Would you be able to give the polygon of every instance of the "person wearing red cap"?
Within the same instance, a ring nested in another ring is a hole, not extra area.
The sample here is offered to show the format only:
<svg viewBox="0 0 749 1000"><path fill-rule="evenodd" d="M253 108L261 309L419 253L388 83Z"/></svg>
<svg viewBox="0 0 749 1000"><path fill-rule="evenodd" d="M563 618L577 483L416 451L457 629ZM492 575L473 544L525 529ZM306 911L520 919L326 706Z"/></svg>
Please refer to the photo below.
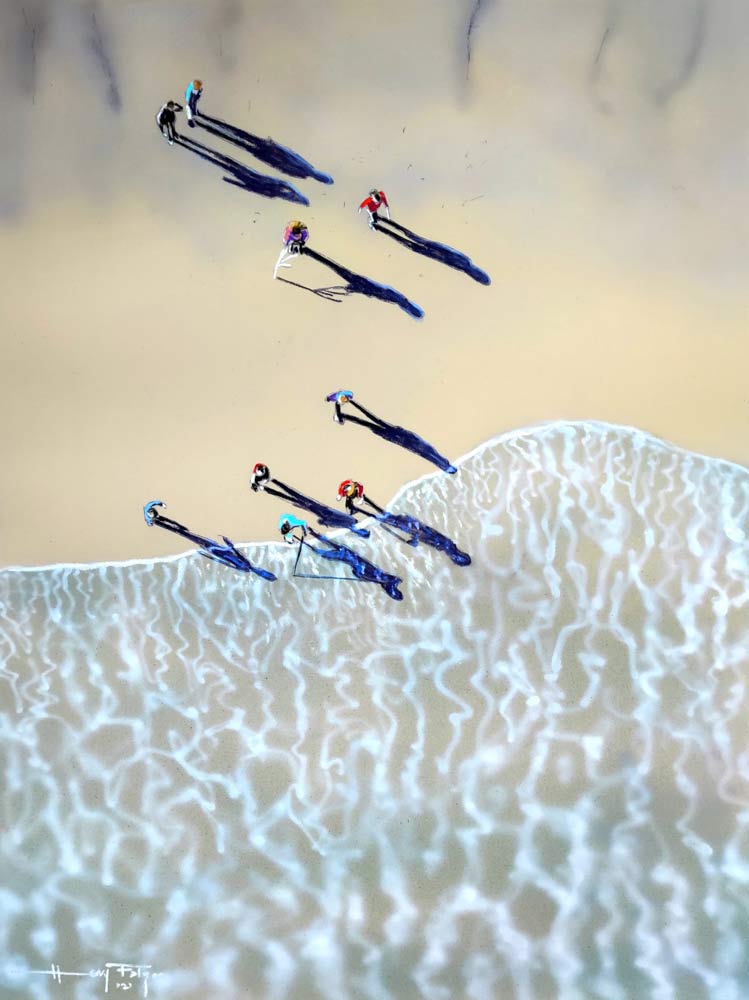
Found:
<svg viewBox="0 0 749 1000"><path fill-rule="evenodd" d="M252 491L256 492L260 490L264 490L265 486L270 480L270 474L268 466L262 463L256 463L253 469L250 485Z"/></svg>
<svg viewBox="0 0 749 1000"><path fill-rule="evenodd" d="M361 512L355 506L355 500L361 500L364 495L364 489L362 484L350 479L347 479L340 483L338 490L338 500L345 500L346 509L348 513L354 515Z"/></svg>

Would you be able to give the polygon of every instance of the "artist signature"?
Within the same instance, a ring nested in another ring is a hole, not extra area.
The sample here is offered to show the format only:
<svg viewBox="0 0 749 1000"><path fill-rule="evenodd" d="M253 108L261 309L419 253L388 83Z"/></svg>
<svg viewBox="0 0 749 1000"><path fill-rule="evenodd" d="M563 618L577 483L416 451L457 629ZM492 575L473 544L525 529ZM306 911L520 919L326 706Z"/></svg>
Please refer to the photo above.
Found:
<svg viewBox="0 0 749 1000"><path fill-rule="evenodd" d="M108 962L99 968L92 968L85 972L69 971L63 970L60 965L53 962L48 969L38 970L24 970L18 969L10 970L13 975L43 975L51 977L53 982L62 983L65 977L73 977L99 979L104 983L104 993L117 990L126 991L141 988L143 998L149 997L149 979L164 974L151 971L152 966L139 964Z"/></svg>

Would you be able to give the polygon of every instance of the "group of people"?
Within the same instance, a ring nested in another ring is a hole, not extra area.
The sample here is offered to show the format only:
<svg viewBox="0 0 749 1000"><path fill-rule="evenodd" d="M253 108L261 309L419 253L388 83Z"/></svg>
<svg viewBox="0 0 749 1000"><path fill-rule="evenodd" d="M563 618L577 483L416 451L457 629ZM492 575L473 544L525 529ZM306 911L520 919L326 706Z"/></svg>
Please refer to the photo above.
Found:
<svg viewBox="0 0 749 1000"><path fill-rule="evenodd" d="M299 220L291 220L285 227L282 242L283 246L274 269L275 278L280 267L291 267L290 258L294 255L302 253L309 238L309 231L307 225ZM370 229L374 231L381 218L378 211L385 210L387 221L391 220L389 205L384 191L373 188L359 206L359 212L366 210Z"/></svg>
<svg viewBox="0 0 749 1000"><path fill-rule="evenodd" d="M344 480L339 486L338 499L345 501L345 513L314 500L271 476L267 465L258 462L253 469L250 485L254 492L266 492L310 513L324 526L348 529L363 538L369 537L369 530L360 526L355 517L373 518L407 544L415 546L422 542L446 553L457 565L470 564L470 557L458 549L450 539L408 514L393 514L372 501L365 493L362 485L354 480ZM400 579L381 570L352 549L315 531L306 521L291 514L282 514L278 528L286 541L299 543L301 553L303 544L326 559L339 561L347 565L356 580L379 583L393 600L403 599L399 589ZM415 433L381 419L359 404L350 390L336 390L325 398L334 405L334 419L339 425L349 421L368 429L381 438L422 456L450 475L458 471L445 457ZM156 524L198 543L202 554L236 569L274 579L273 574L253 566L238 551L228 538L223 538L223 544L193 533L177 522L165 517L158 508L164 505L159 501L152 501L143 509L147 525ZM185 110L188 126L194 126L203 89L202 80L194 79L186 86L184 106L173 100L166 101L155 117L163 137L173 146L176 137L176 115ZM309 229L302 220L293 220L286 225L282 241L283 245L274 273L275 277L279 267L288 267L293 256L302 254L309 239ZM358 208L367 213L369 228L374 232L381 221L391 222L389 203L384 191L373 187ZM344 412L344 407L358 409L360 416Z"/></svg>
<svg viewBox="0 0 749 1000"><path fill-rule="evenodd" d="M414 547L422 543L444 553L457 565L470 565L470 556L459 549L451 539L407 513L391 513L368 497L362 484L352 479L343 480L338 489L338 500L345 503L345 513L310 497L271 475L268 465L259 461L254 467L250 480L251 491L266 493L314 516L321 525L331 528L346 529L363 538L368 538L371 532L357 521L357 517L371 518L404 543ZM284 512L279 519L278 526L283 538L290 543L294 542L307 547L323 558L345 563L356 580L379 583L394 600L400 600L399 578L385 572L345 545L317 532L302 518ZM412 431L384 421L356 402L351 390L337 390L327 396L326 401L334 403L334 419L341 424L349 420L371 430L381 438L420 455L449 474L455 474L456 468L432 446ZM344 413L343 407L356 406L367 419Z"/></svg>
<svg viewBox="0 0 749 1000"><path fill-rule="evenodd" d="M203 81L194 78L188 85L185 91L185 105L172 100L166 101L156 115L157 126L169 145L173 145L177 136L176 127L176 115L184 110L189 127L194 127L194 120L198 113L198 103L203 93ZM305 223L299 220L292 220L286 225L282 239L283 246L274 270L275 278L280 267L291 267L290 259L293 255L302 253L309 238L309 230ZM384 211L386 219L390 222L390 208L385 192L373 187L359 206L359 212L367 211L369 229L374 231L381 218L380 211Z"/></svg>
<svg viewBox="0 0 749 1000"><path fill-rule="evenodd" d="M309 237L309 230L304 222L295 219L286 225L283 235L283 249L276 265L276 271L280 267L290 266L282 261L284 257L289 257L293 254L302 252ZM359 207L359 212L366 210L369 222L369 228L374 230L381 218L379 213L381 208L387 213L386 218L390 221L390 206L384 191L378 191L376 187L372 189Z"/></svg>
<svg viewBox="0 0 749 1000"><path fill-rule="evenodd" d="M195 79L188 84L185 93L185 102L184 106L173 100L169 100L164 103L156 115L157 126L169 144L173 146L176 136L176 114L184 110L189 127L195 127L194 119L198 113L197 106L203 91L203 84L201 80Z"/></svg>

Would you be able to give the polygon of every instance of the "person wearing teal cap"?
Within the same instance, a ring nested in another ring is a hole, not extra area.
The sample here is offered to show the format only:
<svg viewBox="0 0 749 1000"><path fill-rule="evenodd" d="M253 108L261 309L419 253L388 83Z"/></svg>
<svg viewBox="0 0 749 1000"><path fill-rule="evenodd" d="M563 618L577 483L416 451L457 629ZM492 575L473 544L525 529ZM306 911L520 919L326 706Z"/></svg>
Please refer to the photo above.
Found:
<svg viewBox="0 0 749 1000"><path fill-rule="evenodd" d="M290 544L296 541L302 541L307 533L307 522L303 519L298 518L291 514L285 513L280 516L278 524L278 528L286 542ZM297 537L293 531L298 528L301 533L301 537Z"/></svg>

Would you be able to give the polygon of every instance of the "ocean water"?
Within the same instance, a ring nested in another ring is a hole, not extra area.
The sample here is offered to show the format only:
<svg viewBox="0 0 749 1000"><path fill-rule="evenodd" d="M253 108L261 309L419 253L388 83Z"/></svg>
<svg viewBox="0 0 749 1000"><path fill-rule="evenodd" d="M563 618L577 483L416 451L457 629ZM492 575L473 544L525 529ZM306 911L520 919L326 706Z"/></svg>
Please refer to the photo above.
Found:
<svg viewBox="0 0 749 1000"><path fill-rule="evenodd" d="M0 571L0 997L97 997L111 992L195 1000L206 998L494 1000L564 998L745 1000L749 993L749 471L684 452L634 430L590 423L557 423L501 436L461 460L458 476L430 475L404 489L391 509L411 511L471 552L473 565L459 569L439 552L402 545L375 527L369 543L348 536L351 546L404 579L404 601L396 605L375 584L289 579L295 552L281 544L243 546L252 561L277 573L277 584L233 573L192 554L159 562Z"/></svg>

